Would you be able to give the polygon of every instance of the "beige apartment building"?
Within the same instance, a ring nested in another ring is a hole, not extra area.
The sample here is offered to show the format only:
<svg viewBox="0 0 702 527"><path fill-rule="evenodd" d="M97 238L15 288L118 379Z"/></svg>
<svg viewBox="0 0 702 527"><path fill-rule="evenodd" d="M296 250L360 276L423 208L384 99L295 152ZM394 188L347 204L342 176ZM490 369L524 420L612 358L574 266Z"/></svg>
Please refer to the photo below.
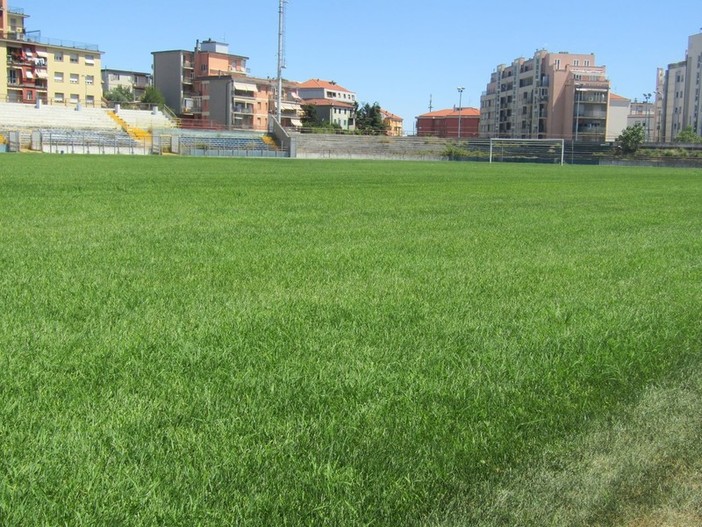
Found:
<svg viewBox="0 0 702 527"><path fill-rule="evenodd" d="M597 66L594 54L573 54L565 52L554 53L540 49L530 59L518 58L509 65L499 64L492 74L486 90L481 96L480 119L480 136L530 139L553 138L579 141L602 142L606 136L610 86L605 67Z"/></svg>
<svg viewBox="0 0 702 527"><path fill-rule="evenodd" d="M702 135L702 33L689 36L685 60L669 64L664 75L659 70L657 86L657 102L660 108L660 117L656 116L656 124L660 132L660 141L665 142L674 141L680 131L687 127L691 127L696 134Z"/></svg>
<svg viewBox="0 0 702 527"><path fill-rule="evenodd" d="M83 104L93 106L100 103L102 96L102 89L100 79L100 68L102 52L94 45L62 40L42 38L38 32L28 32L24 23L28 17L21 8L9 8L6 0L0 0L0 100L4 101L31 104L58 104L79 106Z"/></svg>

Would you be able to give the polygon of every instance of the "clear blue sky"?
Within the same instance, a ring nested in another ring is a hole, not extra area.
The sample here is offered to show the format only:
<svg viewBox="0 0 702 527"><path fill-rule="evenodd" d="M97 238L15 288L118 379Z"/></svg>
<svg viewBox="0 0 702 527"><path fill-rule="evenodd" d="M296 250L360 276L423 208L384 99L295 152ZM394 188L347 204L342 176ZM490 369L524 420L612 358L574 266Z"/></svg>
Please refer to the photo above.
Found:
<svg viewBox="0 0 702 527"><path fill-rule="evenodd" d="M287 5L286 78L302 81L312 78L333 80L357 94L361 102L376 102L405 119L405 130L412 130L415 116L427 112L431 94L435 110L458 105L457 86L464 86L463 106L479 106L479 99L495 66L521 56L530 57L539 47L554 51L595 53L597 64L606 66L614 93L641 100L643 92L654 92L656 69L684 59L688 36L702 29L702 7L699 0L639 1L620 0L479 2L471 0L435 0L431 2L404 0L289 0ZM11 6L23 8L28 15L27 28L41 31L43 36L98 44L103 54L103 65L110 68L151 71L151 51L193 48L197 39L211 39L228 42L231 53L247 56L252 76L275 77L277 59L278 0L215 0L198 2L150 0L139 2L109 3L81 0L62 2L43 0L11 0ZM207 12L197 12L200 6L207 6Z"/></svg>

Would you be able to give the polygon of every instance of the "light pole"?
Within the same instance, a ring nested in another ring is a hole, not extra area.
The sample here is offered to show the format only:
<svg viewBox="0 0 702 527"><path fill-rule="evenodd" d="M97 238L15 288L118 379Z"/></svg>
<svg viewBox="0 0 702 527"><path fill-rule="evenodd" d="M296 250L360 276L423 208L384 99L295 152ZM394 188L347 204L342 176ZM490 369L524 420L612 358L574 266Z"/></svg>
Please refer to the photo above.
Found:
<svg viewBox="0 0 702 527"><path fill-rule="evenodd" d="M649 142L649 124L650 110L650 106L649 106L652 95L651 93L644 93L643 96L645 100L645 108L646 112L645 119L645 142Z"/></svg>
<svg viewBox="0 0 702 527"><path fill-rule="evenodd" d="M458 118L458 139L462 138L461 137L461 112L462 98L462 94L465 88L463 87L458 87L457 90L459 94Z"/></svg>

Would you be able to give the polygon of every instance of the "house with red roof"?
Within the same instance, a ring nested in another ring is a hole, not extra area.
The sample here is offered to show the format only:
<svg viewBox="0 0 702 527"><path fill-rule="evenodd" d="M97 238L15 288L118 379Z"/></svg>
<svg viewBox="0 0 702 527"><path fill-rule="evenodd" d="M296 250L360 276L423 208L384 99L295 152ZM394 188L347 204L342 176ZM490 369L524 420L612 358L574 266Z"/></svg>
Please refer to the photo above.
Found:
<svg viewBox="0 0 702 527"><path fill-rule="evenodd" d="M316 79L311 79L297 85L297 93L301 100L301 104L313 107L315 111L316 117L319 121L337 125L344 130L355 130L355 122L354 108L356 101L356 94L332 81Z"/></svg>
<svg viewBox="0 0 702 527"><path fill-rule="evenodd" d="M420 115L416 119L416 132L418 136L431 136L445 138L463 138L478 137L479 133L480 111L475 108L468 107L466 108L457 108L440 110Z"/></svg>
<svg viewBox="0 0 702 527"><path fill-rule="evenodd" d="M396 136L398 137L403 135L403 119L400 117L384 109L381 109L381 113L383 117L384 122L386 126L386 135L391 136Z"/></svg>

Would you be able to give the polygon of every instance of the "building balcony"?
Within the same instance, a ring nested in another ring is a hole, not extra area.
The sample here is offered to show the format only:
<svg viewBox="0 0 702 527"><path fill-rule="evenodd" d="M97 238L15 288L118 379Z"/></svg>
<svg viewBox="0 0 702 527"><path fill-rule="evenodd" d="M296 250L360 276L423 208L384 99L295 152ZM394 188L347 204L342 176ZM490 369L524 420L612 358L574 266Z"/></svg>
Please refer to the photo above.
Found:
<svg viewBox="0 0 702 527"><path fill-rule="evenodd" d="M575 114L575 118L582 120L606 120L608 114L604 111L602 112L582 112Z"/></svg>
<svg viewBox="0 0 702 527"><path fill-rule="evenodd" d="M246 115L253 115L254 113L254 109L249 107L234 107L232 108L232 112L233 114Z"/></svg>

